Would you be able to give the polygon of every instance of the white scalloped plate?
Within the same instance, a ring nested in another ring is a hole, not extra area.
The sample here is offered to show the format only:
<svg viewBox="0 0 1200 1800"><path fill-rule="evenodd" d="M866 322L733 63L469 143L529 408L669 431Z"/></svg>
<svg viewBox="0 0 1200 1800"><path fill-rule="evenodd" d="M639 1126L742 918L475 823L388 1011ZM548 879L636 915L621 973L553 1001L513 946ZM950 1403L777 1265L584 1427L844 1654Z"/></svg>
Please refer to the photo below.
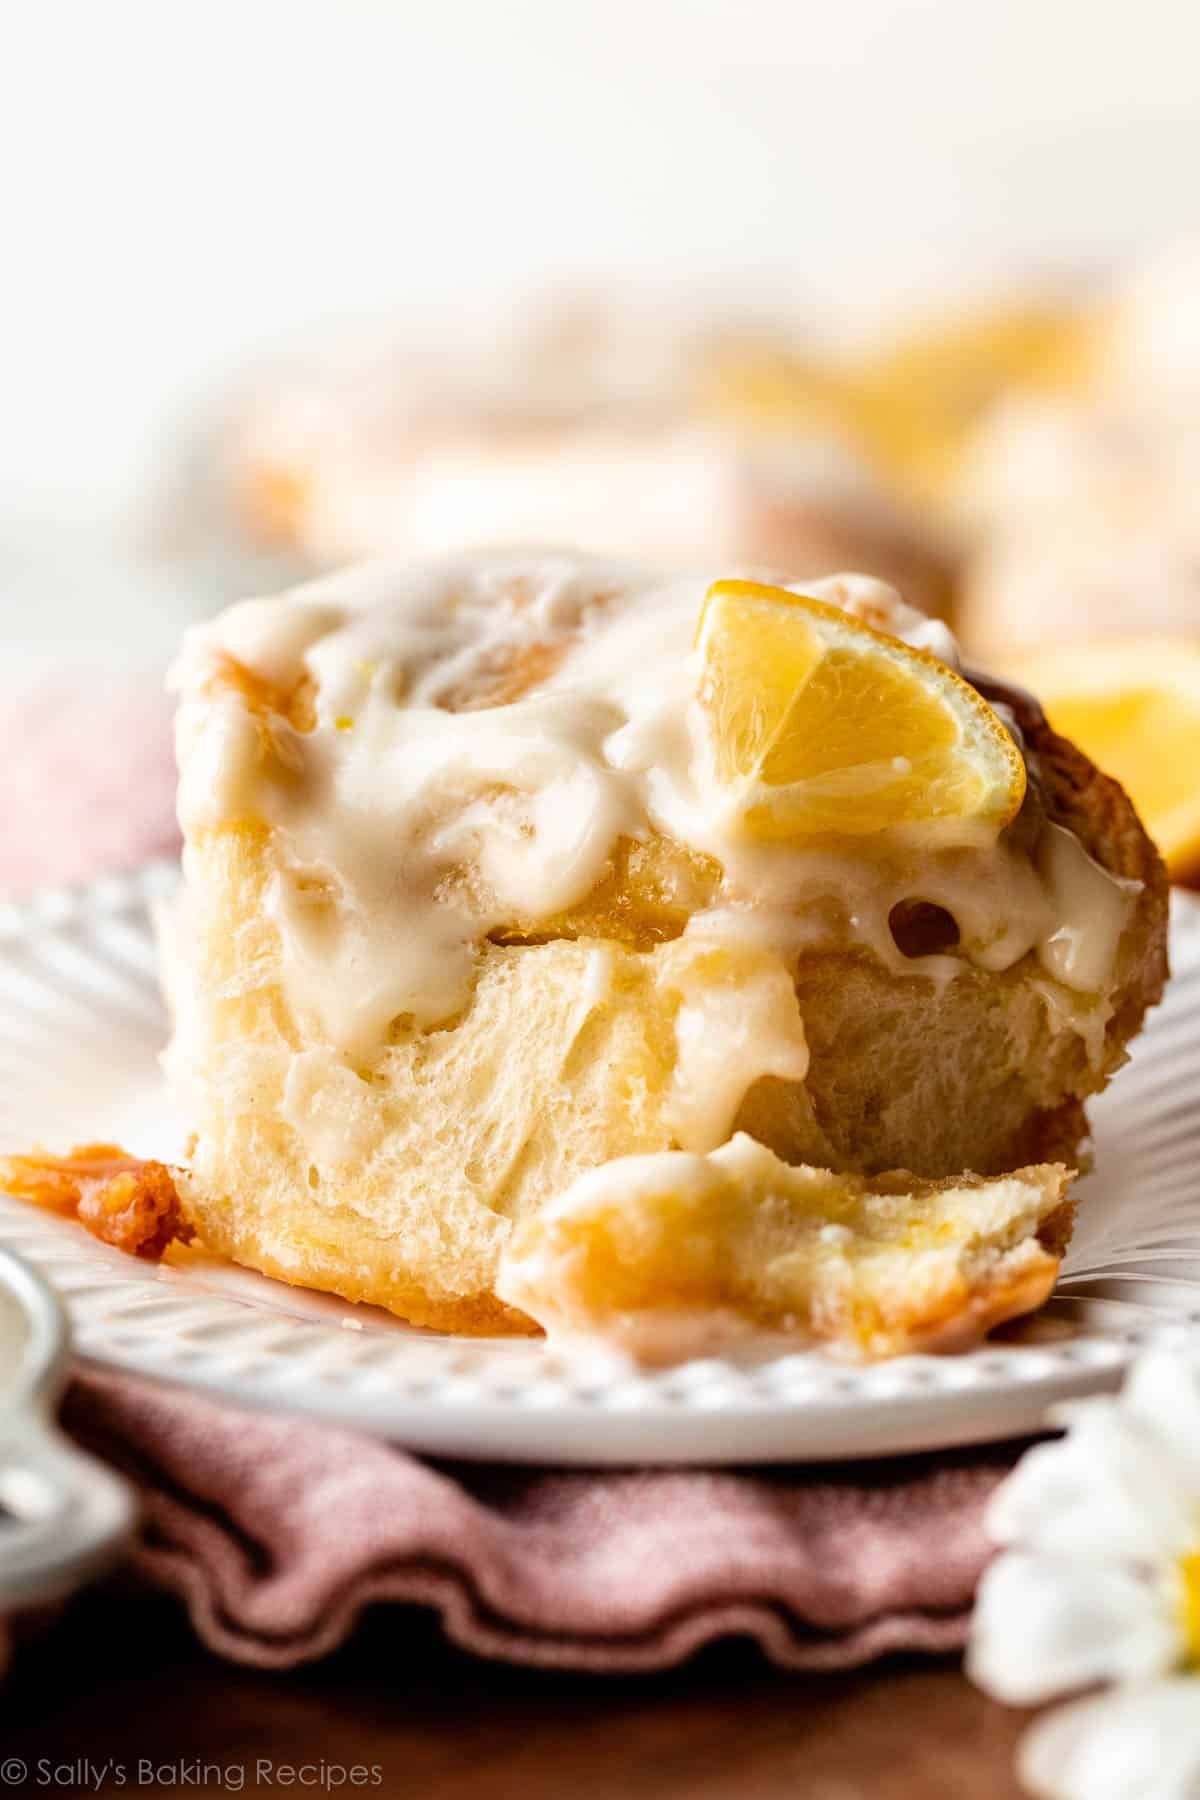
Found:
<svg viewBox="0 0 1200 1800"><path fill-rule="evenodd" d="M40 1264L68 1305L80 1352L99 1363L199 1386L244 1403L306 1412L438 1454L565 1463L780 1461L871 1456L1000 1438L1034 1430L1054 1401L1113 1386L1139 1344L1184 1341L1200 1328L1200 908L1176 895L1171 936L1175 977L1127 1067L1093 1109L1099 1172L1085 1183L1076 1237L1055 1299L1012 1338L955 1357L914 1356L860 1369L767 1343L648 1375L598 1356L568 1357L538 1341L453 1338L415 1330L381 1314L221 1266L159 1271L101 1245L77 1227L0 1195L0 1243ZM144 1154L177 1155L182 1134L165 1098L156 1060L166 1028L155 976L149 909L178 879L170 867L152 866L132 876L0 907L0 1148L113 1138Z"/></svg>

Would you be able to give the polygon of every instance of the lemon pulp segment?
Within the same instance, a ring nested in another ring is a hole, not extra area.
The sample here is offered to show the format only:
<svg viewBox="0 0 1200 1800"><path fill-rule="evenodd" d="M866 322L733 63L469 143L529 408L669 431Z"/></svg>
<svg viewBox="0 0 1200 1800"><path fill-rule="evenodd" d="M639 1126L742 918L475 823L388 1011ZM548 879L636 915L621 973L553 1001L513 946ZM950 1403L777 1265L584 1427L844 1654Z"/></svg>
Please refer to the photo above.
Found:
<svg viewBox="0 0 1200 1800"><path fill-rule="evenodd" d="M698 636L703 668L699 698L708 723L715 777L743 833L756 839L861 835L942 821L998 829L1016 814L1025 790L1025 766L1009 733L982 697L947 666L825 603L763 584L729 580L713 584L704 605Z"/></svg>

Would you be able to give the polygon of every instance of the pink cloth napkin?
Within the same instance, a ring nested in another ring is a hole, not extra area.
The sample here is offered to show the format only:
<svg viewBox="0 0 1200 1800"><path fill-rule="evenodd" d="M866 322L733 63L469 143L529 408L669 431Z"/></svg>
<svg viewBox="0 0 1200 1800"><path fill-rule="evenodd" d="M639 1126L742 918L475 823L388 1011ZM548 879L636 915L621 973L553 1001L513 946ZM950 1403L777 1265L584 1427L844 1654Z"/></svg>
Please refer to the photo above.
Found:
<svg viewBox="0 0 1200 1800"><path fill-rule="evenodd" d="M364 1607L384 1600L435 1608L450 1639L480 1655L548 1666L619 1671L662 1668L729 1633L752 1637L775 1663L796 1668L851 1666L893 1649L946 1650L962 1644L975 1583L987 1557L981 1511L1013 1457L1010 1449L819 1470L568 1472L429 1462L355 1433L283 1416L248 1413L191 1392L80 1368L64 1416L78 1441L128 1473L141 1493L144 1524L132 1561L144 1578L182 1598L203 1640L222 1655L257 1666L288 1666L321 1656L343 1640ZM169 850L175 840L167 709L149 687L44 690L0 716L0 757L9 809L0 844L0 889L87 876Z"/></svg>
<svg viewBox="0 0 1200 1800"><path fill-rule="evenodd" d="M174 803L175 778L170 706L160 680L123 679L110 673L81 671L40 682L29 691L4 694L0 712L0 767L3 783L3 829L0 833L0 893L22 893L36 886L84 880L92 875L126 869L153 857L172 854L179 842Z"/></svg>
<svg viewBox="0 0 1200 1800"><path fill-rule="evenodd" d="M980 1513L1012 1455L994 1451L819 1471L558 1471L460 1463L435 1465L366 1436L285 1416L251 1414L193 1393L87 1369L79 1371L63 1416L72 1436L131 1476L141 1495L144 1524L133 1562L144 1578L180 1596L208 1647L240 1663L281 1668L315 1659L342 1643L366 1605L394 1601L436 1609L448 1638L477 1655L542 1666L617 1672L667 1668L718 1637L749 1636L776 1665L811 1669L851 1666L894 1649L944 1651L962 1644L975 1584L988 1555Z"/></svg>

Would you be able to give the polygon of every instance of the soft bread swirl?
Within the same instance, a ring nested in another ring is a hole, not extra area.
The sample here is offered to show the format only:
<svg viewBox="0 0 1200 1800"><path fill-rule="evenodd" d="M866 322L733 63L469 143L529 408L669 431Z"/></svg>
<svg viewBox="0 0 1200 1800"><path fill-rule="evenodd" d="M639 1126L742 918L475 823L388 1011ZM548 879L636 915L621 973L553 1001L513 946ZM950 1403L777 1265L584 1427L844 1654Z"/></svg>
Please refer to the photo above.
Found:
<svg viewBox="0 0 1200 1800"><path fill-rule="evenodd" d="M289 989L277 886L291 854L287 829L243 808L187 819L187 922L175 981L177 1033L169 1062L197 1130L188 1204L212 1248L285 1279L383 1305L420 1324L459 1330L528 1329L528 1320L495 1296L496 1265L515 1222L531 1215L585 1171L619 1157L677 1147L680 1012L701 1000L712 1051L737 1069L747 1020L774 1044L777 1066L752 1075L715 1142L736 1126L790 1161L835 1170L913 1170L920 1178L995 1173L1035 1162L1074 1161L1086 1128L1082 1100L1105 1084L1164 979L1166 888L1160 863L1123 792L1050 731L1032 705L1008 695L1026 738L1034 795L1012 832L1035 832L1041 815L1070 827L1101 867L1134 882L1104 994L1082 1002L1049 977L1032 952L999 971L958 958L948 979L829 934L791 953L781 995L780 954L750 940L699 942L684 927L720 897L721 863L661 833L617 841L600 879L581 901L536 919L514 915L480 939L461 1008L431 1026L398 1016L378 1045L349 1054L332 1044ZM271 668L247 669L208 641L182 677L192 716L225 706L253 722L261 764L299 754L321 706L310 657L302 680L279 689ZM552 681L570 645L492 654L451 703L485 711ZM807 1040L807 1071L775 1024L793 987ZM621 584L578 563L604 607ZM480 559L493 586L516 581L504 563Z"/></svg>

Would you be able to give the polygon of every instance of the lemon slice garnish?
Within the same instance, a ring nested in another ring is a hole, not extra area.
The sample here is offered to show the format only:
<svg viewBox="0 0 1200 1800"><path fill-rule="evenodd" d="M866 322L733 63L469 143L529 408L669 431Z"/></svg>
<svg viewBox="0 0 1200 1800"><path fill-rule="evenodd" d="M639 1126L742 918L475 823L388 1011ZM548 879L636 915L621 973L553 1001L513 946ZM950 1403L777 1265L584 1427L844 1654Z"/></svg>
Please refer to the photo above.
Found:
<svg viewBox="0 0 1200 1800"><path fill-rule="evenodd" d="M701 616L697 642L703 665L698 697L707 723L713 777L726 827L749 839L773 840L870 835L897 831L948 841L975 841L1002 828L1020 808L1026 781L1024 762L1009 731L975 689L939 660L869 627L836 607L780 588L731 579L710 587Z"/></svg>
<svg viewBox="0 0 1200 1800"><path fill-rule="evenodd" d="M1078 646L1036 655L1011 666L1015 678L1036 688L1053 728L1077 743L1103 771L1117 778L1127 790L1175 878L1194 877L1200 870L1200 646L1192 642L1161 640Z"/></svg>

